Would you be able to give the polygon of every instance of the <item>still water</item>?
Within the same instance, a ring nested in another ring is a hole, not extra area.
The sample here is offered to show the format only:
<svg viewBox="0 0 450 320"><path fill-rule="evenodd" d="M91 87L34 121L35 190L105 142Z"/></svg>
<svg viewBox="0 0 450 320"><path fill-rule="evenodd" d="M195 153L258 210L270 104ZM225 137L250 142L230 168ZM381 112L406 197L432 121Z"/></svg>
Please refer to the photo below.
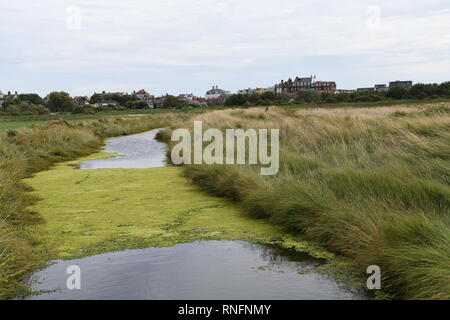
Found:
<svg viewBox="0 0 450 320"><path fill-rule="evenodd" d="M48 290L52 292L30 297L30 299L155 299L195 300L202 299L223 299L227 300L242 299L365 299L364 293L341 288L339 284L325 275L313 272L315 268L323 262L305 254L282 248L239 241L206 241L179 245L165 248L151 248L109 253L68 261L59 261L34 275L32 279L32 289L37 290ZM76 265L81 268L81 290L66 290L67 266Z"/></svg>
<svg viewBox="0 0 450 320"><path fill-rule="evenodd" d="M114 252L68 261L55 261L48 267L33 275L30 279L32 290L43 293L28 297L31 299L81 299L85 300L102 299L224 299L228 300L239 299L367 299L366 293L353 289L345 289L333 279L314 270L325 262L302 253L277 247L238 241L205 241L160 248L152 248ZM114 158L86 161L80 165L80 169L123 168L148 168L165 166L166 146L154 139L158 129L145 133L109 139L104 151L117 153L122 155ZM66 288L67 274L67 266L75 265L81 267L81 290L70 290Z"/></svg>
<svg viewBox="0 0 450 320"><path fill-rule="evenodd" d="M165 144L156 140L155 139L156 133L162 129L157 129L148 132L125 136L112 138L108 139L107 144L103 149L104 152L118 153L120 156L111 158L85 161L79 165L81 169L120 168L143 168L162 167L166 165L166 156L167 148Z"/></svg>

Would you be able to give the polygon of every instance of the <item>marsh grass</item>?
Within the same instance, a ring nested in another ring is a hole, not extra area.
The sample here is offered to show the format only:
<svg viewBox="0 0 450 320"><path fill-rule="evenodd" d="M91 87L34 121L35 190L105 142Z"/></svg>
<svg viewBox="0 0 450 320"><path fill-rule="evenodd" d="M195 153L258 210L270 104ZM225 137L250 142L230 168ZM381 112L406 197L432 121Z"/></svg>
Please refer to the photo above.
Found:
<svg viewBox="0 0 450 320"><path fill-rule="evenodd" d="M309 240L318 242L330 250L352 258L357 269L363 275L368 265L380 265L382 272L384 290L396 298L409 299L450 299L450 106L447 102L434 105L380 108L324 109L299 110L273 107L267 113L261 108L217 111L197 116L194 120L202 120L204 128L280 128L280 173L273 177L262 177L256 166L219 166L195 165L185 166L185 174L208 192L241 202L251 216L266 219L302 234ZM165 132L160 135L167 140L171 132ZM191 120L183 127L192 128Z"/></svg>
<svg viewBox="0 0 450 320"><path fill-rule="evenodd" d="M38 224L42 222L40 216L36 213L27 209L32 204L39 200L29 195L30 188L20 181L24 178L29 177L35 173L47 169L57 162L66 161L93 153L102 146L104 137L126 135L161 127L182 119L186 119L190 116L186 114L156 114L151 116L129 117L113 117L69 123L64 120L52 120L47 123L17 130L9 130L0 137L0 299L10 298L27 293L27 288L22 281L29 272L46 261L47 253L43 250L35 249L36 238L27 232L29 225Z"/></svg>

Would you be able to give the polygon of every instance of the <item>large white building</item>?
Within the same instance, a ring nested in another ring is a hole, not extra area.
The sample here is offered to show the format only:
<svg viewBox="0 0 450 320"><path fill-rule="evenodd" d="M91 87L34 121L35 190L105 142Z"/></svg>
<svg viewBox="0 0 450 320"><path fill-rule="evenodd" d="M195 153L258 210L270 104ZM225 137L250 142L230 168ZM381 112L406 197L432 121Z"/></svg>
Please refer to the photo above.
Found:
<svg viewBox="0 0 450 320"><path fill-rule="evenodd" d="M229 91L226 91L221 89L220 90L218 86L213 86L212 89L207 91L205 97L205 98L209 100L213 99L217 99L222 97L227 96L231 94Z"/></svg>

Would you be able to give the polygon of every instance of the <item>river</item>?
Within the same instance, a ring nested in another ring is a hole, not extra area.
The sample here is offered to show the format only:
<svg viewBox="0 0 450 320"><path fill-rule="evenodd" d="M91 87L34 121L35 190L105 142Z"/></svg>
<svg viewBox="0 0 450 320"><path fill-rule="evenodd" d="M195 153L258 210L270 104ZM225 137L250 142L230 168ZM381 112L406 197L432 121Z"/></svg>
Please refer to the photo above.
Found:
<svg viewBox="0 0 450 320"><path fill-rule="evenodd" d="M344 288L345 283L339 282L328 275L316 270L325 262L300 252L271 245L255 244L243 241L199 241L170 247L129 250L107 253L74 260L55 260L46 268L34 274L30 280L32 290L37 292L28 299L75 300L120 299L184 299L188 300L207 299L347 299L367 299L367 295L359 289ZM118 157L96 160L82 162L79 169L90 170L105 168L148 168L165 166L166 146L154 139L158 129L145 133L109 139L103 151L117 153ZM81 290L66 289L67 267L77 265L81 271Z"/></svg>

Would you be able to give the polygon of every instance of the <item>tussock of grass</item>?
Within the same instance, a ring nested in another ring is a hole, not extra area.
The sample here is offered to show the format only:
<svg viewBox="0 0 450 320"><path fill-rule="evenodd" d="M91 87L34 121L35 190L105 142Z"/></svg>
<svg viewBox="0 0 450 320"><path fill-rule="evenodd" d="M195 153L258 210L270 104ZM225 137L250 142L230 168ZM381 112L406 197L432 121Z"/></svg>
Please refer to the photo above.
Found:
<svg viewBox="0 0 450 320"><path fill-rule="evenodd" d="M369 265L378 265L382 268L383 289L398 298L411 299L450 299L450 120L448 103L418 107L395 107L387 108L288 110L273 107L266 113L261 109L217 111L197 116L195 120L203 120L203 128L280 128L281 146L281 170L275 177L261 177L257 168L249 166L185 166L186 175L209 192L241 202L253 217L264 218L302 234L309 240L316 241L333 251L352 258L362 274ZM190 129L193 123L189 122L183 126Z"/></svg>
<svg viewBox="0 0 450 320"><path fill-rule="evenodd" d="M131 134L161 127L167 124L189 116L185 114L165 114L139 117L112 117L91 121L85 121L70 124L62 120L53 120L41 125L15 130L9 130L0 137L0 299L10 298L24 292L25 288L21 281L26 274L45 260L46 252L32 249L36 242L36 238L28 232L29 226L38 224L42 222L40 216L27 208L38 199L29 194L30 189L21 182L23 178L31 176L33 173L47 169L55 163L72 159L92 153L102 145L104 137Z"/></svg>

